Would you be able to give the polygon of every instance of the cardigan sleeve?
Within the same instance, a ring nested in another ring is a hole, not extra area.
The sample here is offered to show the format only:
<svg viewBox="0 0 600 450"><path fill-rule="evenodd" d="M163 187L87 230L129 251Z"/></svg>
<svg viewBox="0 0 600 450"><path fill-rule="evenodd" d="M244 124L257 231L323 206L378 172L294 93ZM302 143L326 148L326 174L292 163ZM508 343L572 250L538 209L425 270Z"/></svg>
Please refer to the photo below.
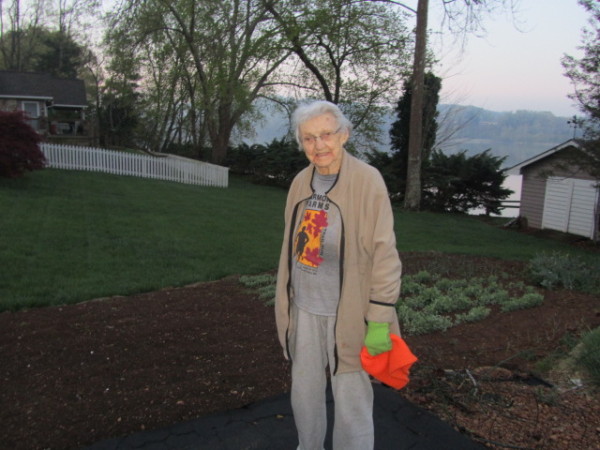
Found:
<svg viewBox="0 0 600 450"><path fill-rule="evenodd" d="M377 173L369 203L374 221L372 235L371 251L372 259L370 295L370 300L367 315L367 321L384 322L395 322L397 314L394 306L400 294L402 264L397 249L393 213L386 187L381 175Z"/></svg>
<svg viewBox="0 0 600 450"><path fill-rule="evenodd" d="M284 228L282 244L278 266L276 285L275 304L275 318L279 341L283 348L286 349L287 341L286 337L290 326L289 305L290 301L288 288L289 278L290 277L289 268L291 229L293 225L291 222L294 209L301 196L303 182L306 183L306 177L311 176L307 168L294 178L289 190L284 211Z"/></svg>

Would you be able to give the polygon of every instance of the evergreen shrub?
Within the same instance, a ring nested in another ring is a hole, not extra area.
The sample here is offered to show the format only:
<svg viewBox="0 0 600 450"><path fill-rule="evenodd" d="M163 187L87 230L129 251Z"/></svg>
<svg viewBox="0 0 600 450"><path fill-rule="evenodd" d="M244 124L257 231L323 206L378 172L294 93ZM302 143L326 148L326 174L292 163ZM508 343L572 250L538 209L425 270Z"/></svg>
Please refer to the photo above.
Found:
<svg viewBox="0 0 600 450"><path fill-rule="evenodd" d="M297 173L308 164L306 157L295 142L283 138L279 140L275 139L267 145L256 144L252 145L242 144L229 150L226 163L230 168L230 172L250 177L253 183L271 185L287 188Z"/></svg>

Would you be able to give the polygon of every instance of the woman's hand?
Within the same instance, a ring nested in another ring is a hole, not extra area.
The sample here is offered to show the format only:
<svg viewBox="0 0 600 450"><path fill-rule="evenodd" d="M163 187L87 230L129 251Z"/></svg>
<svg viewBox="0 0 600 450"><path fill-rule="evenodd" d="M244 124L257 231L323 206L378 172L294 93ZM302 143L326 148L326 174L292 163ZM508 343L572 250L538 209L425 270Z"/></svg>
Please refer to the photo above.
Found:
<svg viewBox="0 0 600 450"><path fill-rule="evenodd" d="M386 352L392 349L392 344L389 332L389 323L368 322L367 332L364 343L369 354L373 356Z"/></svg>

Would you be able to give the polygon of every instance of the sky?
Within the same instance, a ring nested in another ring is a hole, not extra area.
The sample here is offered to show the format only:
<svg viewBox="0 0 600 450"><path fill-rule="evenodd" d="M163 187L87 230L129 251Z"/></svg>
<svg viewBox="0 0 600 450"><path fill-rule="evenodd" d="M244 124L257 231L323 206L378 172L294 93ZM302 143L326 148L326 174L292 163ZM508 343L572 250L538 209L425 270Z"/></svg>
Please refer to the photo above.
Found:
<svg viewBox="0 0 600 450"><path fill-rule="evenodd" d="M440 103L455 103L475 106L498 112L522 110L549 111L558 116L571 117L579 112L568 95L573 89L569 79L565 75L560 61L565 53L579 58L583 52L577 48L581 45L581 31L587 24L589 14L574 0L518 0L515 17L506 12L493 18L487 18L484 23L487 33L485 37L469 36L464 50L460 51L461 43L454 43L448 38L433 37L430 42L436 55L441 61L434 73L443 78ZM439 11L435 7L436 1L430 1L429 29L433 31L439 26Z"/></svg>

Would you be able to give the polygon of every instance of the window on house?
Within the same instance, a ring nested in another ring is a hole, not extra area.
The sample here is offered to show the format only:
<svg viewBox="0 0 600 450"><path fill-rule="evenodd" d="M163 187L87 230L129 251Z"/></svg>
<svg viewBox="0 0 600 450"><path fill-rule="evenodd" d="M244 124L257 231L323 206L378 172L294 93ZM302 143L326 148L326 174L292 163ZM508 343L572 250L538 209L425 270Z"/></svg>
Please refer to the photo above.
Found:
<svg viewBox="0 0 600 450"><path fill-rule="evenodd" d="M28 122L36 131L40 129L40 106L38 102L24 101L22 104L22 108L28 118Z"/></svg>

